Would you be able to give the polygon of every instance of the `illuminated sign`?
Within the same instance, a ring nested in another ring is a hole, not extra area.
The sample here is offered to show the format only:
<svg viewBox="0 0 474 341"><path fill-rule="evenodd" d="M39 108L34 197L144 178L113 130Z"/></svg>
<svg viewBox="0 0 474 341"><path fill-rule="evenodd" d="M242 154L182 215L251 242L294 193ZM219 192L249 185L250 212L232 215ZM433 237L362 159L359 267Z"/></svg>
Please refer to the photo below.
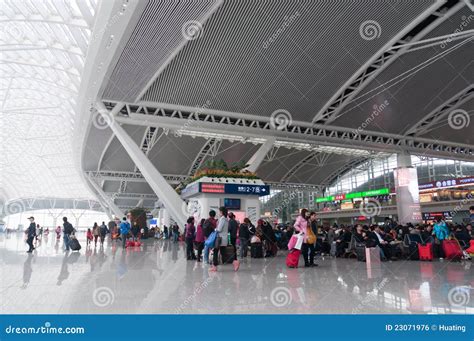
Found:
<svg viewBox="0 0 474 341"><path fill-rule="evenodd" d="M356 192L344 194L338 194L334 196L331 196L316 198L315 201L317 203L335 201L339 201L347 199L351 199L376 196L382 195L386 195L390 193L389 188L384 188L380 189L372 190L360 192Z"/></svg>
<svg viewBox="0 0 474 341"><path fill-rule="evenodd" d="M466 178L460 178L444 180L435 181L419 185L419 189L421 190L432 189L443 188L455 186L466 185L474 185L474 177L468 177Z"/></svg>
<svg viewBox="0 0 474 341"><path fill-rule="evenodd" d="M221 184L205 183L200 183L200 192L205 193L219 193L224 194L225 192L225 184Z"/></svg>

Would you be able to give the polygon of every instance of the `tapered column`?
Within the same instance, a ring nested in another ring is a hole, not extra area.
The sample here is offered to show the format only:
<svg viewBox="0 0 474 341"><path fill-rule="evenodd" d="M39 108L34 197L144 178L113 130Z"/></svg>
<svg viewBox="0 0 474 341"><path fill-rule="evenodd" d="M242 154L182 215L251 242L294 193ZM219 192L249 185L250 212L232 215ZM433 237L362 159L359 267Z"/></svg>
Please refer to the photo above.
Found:
<svg viewBox="0 0 474 341"><path fill-rule="evenodd" d="M397 154L397 167L394 171L394 175L396 196L397 206L398 220L400 224L404 225L408 223L416 224L422 221L420 204L419 199L419 193L417 171L411 164L411 156L407 153Z"/></svg>
<svg viewBox="0 0 474 341"><path fill-rule="evenodd" d="M180 197L142 151L140 148L115 119L115 113L120 110L122 104L118 104L110 113L100 101L96 105L98 111L102 116L123 146L148 183L165 207L171 216L181 227L185 227L186 219L182 209L184 202Z"/></svg>

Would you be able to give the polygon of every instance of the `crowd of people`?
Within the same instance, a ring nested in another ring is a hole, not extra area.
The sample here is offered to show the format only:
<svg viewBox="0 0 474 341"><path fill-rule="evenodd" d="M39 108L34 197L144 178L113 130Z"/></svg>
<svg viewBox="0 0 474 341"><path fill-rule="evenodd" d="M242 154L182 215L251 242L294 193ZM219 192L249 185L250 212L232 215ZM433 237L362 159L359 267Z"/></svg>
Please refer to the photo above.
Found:
<svg viewBox="0 0 474 341"><path fill-rule="evenodd" d="M206 218L196 221L194 217L189 217L182 235L176 223L170 227L164 226L163 231L157 228L151 231L155 238L172 240L177 243L180 239L186 243L186 259L212 265L210 271L217 271L219 264L233 264L234 270L238 271L241 261L247 259L250 249L250 256L254 258L275 257L278 251L287 249L288 243L293 235L302 237L301 253L305 267L316 267L315 259L317 255L329 255L335 257L347 257L356 256L355 246L369 248L379 247L381 261L395 260L405 257L404 248L407 236L418 235L421 243L432 243L435 257L444 258L441 245L445 239L456 239L463 249L468 249L473 239L472 223L462 224L448 224L439 217L435 224L400 225L395 221L387 219L384 224L361 225L363 224L322 226L318 222L316 213L303 208L293 223L275 224L259 218L255 226L247 217L241 222L237 221L234 213L230 212L224 207L220 207L217 213L212 209ZM96 224L86 232L87 246L94 244L103 247L107 234L111 234L111 240L120 240L124 250L127 246L127 240L139 241L145 230L135 222L131 225L125 216L121 221L111 221L100 225ZM40 240L42 235L49 233L49 229L44 230L30 217L30 224L25 233L30 254L35 248L34 241ZM70 222L64 216L62 229L59 225L55 230L57 241L63 236L65 251L69 250L71 241L76 231ZM474 207L470 207L471 219L474 215Z"/></svg>

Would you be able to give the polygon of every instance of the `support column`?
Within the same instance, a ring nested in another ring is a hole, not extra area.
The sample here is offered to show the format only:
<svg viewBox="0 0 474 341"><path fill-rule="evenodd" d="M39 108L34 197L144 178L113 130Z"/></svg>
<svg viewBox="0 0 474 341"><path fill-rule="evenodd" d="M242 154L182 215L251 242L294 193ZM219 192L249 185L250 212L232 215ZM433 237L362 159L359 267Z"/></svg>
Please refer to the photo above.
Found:
<svg viewBox="0 0 474 341"><path fill-rule="evenodd" d="M102 189L93 179L86 175L86 177L102 199L104 200L111 211L115 214L117 218L121 220L124 214L113 201L112 199L108 197Z"/></svg>
<svg viewBox="0 0 474 341"><path fill-rule="evenodd" d="M119 111L123 104L117 104L115 108L110 113L101 102L97 102L96 106L98 111L102 116L123 146L150 186L158 197L162 202L173 219L177 222L179 226L184 227L186 222L185 214L182 209L184 202L180 197L142 151L132 138L126 132L114 118L115 113Z"/></svg>
<svg viewBox="0 0 474 341"><path fill-rule="evenodd" d="M263 161L265 157L272 148L274 144L276 139L274 137L270 137L263 143L253 156L249 159L248 163L248 167L244 168L248 171L251 172L256 172L256 171Z"/></svg>
<svg viewBox="0 0 474 341"><path fill-rule="evenodd" d="M407 153L397 154L397 167L394 171L395 186L397 206L398 220L400 224L404 225L408 223L416 224L422 221L420 204L419 201L419 193L417 171L411 164L411 156Z"/></svg>

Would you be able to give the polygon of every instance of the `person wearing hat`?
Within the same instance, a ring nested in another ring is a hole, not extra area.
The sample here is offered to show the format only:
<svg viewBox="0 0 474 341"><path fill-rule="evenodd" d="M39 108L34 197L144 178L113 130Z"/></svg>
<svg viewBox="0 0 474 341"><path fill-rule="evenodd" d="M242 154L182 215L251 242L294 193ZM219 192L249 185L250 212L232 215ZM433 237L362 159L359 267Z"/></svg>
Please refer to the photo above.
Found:
<svg viewBox="0 0 474 341"><path fill-rule="evenodd" d="M29 253L33 253L31 252L35 249L33 245L33 241L36 235L36 226L33 215L32 216L28 218L30 222L30 224L26 232L27 234L27 238L26 243L28 244L29 248L30 249L26 252Z"/></svg>

